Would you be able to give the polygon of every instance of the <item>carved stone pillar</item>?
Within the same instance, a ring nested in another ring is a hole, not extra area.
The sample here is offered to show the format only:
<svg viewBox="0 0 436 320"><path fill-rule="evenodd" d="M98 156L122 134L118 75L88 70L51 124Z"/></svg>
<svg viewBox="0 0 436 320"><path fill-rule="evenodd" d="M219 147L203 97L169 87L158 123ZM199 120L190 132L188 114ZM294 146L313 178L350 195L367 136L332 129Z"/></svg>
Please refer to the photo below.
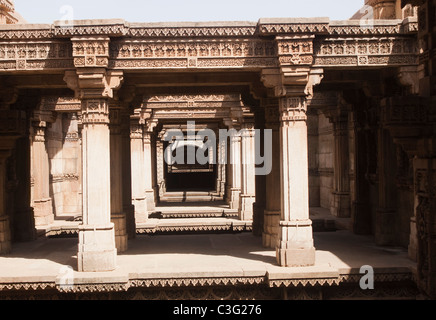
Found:
<svg viewBox="0 0 436 320"><path fill-rule="evenodd" d="M144 172L144 176L141 178L145 180L144 181L147 215L148 215L155 210L155 197L153 185L153 168L152 163L153 165L152 154L152 145L153 131L144 131L143 136L143 146Z"/></svg>
<svg viewBox="0 0 436 320"><path fill-rule="evenodd" d="M109 108L107 99L87 99L82 101L82 120L83 124L82 135L83 183L83 224L79 226L79 240L78 267L79 271L87 272L108 271L114 270L116 266L116 255L114 225L111 221L111 178L110 169L111 165L110 152Z"/></svg>
<svg viewBox="0 0 436 320"><path fill-rule="evenodd" d="M239 219L243 221L249 221L253 220L253 205L256 199L256 186L255 179L256 175L255 168L255 138L254 119L250 120L246 119L242 127L241 134L241 190L239 208Z"/></svg>
<svg viewBox="0 0 436 320"><path fill-rule="evenodd" d="M226 190L226 150L225 148L226 144L224 140L222 141L218 141L217 154L218 152L217 161L217 174L216 187L216 191L219 197L224 197Z"/></svg>
<svg viewBox="0 0 436 320"><path fill-rule="evenodd" d="M348 115L339 111L339 115L331 118L334 129L334 182L333 201L333 205L331 208L331 212L334 216L342 218L347 218L351 216L351 202L350 193L349 170L349 158Z"/></svg>
<svg viewBox="0 0 436 320"><path fill-rule="evenodd" d="M122 177L123 207L123 211L126 215L126 226L129 240L136 237L135 208L132 202L132 188L131 165L131 152L130 125L130 116L129 112L127 108L121 110L121 119L122 141Z"/></svg>
<svg viewBox="0 0 436 320"><path fill-rule="evenodd" d="M71 39L73 46L73 55L76 71L66 71L64 79L69 87L75 91L76 97L81 99L82 108L82 174L83 180L82 184L83 222L79 227L78 270L82 272L98 272L111 271L116 268L116 254L114 225L111 221L111 158L110 154L111 142L109 125L110 121L109 114L109 99L113 99L115 90L119 89L123 80L123 73L119 71L107 70L109 62L109 47L110 39L102 37L76 37Z"/></svg>
<svg viewBox="0 0 436 320"><path fill-rule="evenodd" d="M230 175L229 174L230 179L227 192L229 199L230 209L234 209L239 211L240 198L241 190L241 137L240 133L235 131L232 132L230 139L230 161L229 165Z"/></svg>
<svg viewBox="0 0 436 320"><path fill-rule="evenodd" d="M383 128L379 128L378 137L378 173L379 205L376 212L375 235L376 244L381 245L396 245L397 222L398 218L396 209L397 205L397 189L394 177L396 177L397 170L396 165L396 148L388 131Z"/></svg>
<svg viewBox="0 0 436 320"><path fill-rule="evenodd" d="M281 205L280 166L280 127L279 106L278 99L268 99L264 101L265 107L266 128L272 130L272 169L270 174L266 176L266 205L264 221L263 246L267 248L276 248L280 229L280 219Z"/></svg>
<svg viewBox="0 0 436 320"><path fill-rule="evenodd" d="M54 120L51 112L38 111L34 115L31 128L31 135L32 139L31 146L31 151L33 160L32 167L32 173L34 184L32 205L34 209L35 226L48 226L54 222L53 204L50 195L50 168L48 155L46 147L46 140L45 136L48 123Z"/></svg>
<svg viewBox="0 0 436 320"><path fill-rule="evenodd" d="M110 107L110 163L111 203L111 220L114 224L115 232L115 240L117 251L122 252L126 251L128 246L128 241L126 221L126 215L123 209L123 164L122 159L123 143L123 139L121 131L121 109L116 105Z"/></svg>
<svg viewBox="0 0 436 320"><path fill-rule="evenodd" d="M146 196L145 194L144 165L144 154L143 131L143 126L139 124L139 119L132 119L131 126L131 161L132 183L132 198L135 209L135 219L136 223L142 223L147 221L148 217Z"/></svg>
<svg viewBox="0 0 436 320"><path fill-rule="evenodd" d="M310 266L315 264L315 250L313 240L312 222L309 218L308 147L307 116L306 117L307 105L305 96L287 96L279 99L281 123L280 134L281 188L282 193L281 198L281 208L280 231L279 241L277 249L277 260L280 266L292 267L295 266Z"/></svg>

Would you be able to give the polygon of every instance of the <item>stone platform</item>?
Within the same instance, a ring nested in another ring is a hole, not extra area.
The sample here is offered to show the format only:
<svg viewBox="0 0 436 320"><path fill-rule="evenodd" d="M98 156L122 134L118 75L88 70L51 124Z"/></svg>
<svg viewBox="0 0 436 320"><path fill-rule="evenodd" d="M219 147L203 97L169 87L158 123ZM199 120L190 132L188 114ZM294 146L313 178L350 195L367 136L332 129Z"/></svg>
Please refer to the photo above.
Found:
<svg viewBox="0 0 436 320"><path fill-rule="evenodd" d="M363 265L371 265L375 271L376 288L385 288L387 284L401 285L389 293L414 299L413 283L414 271L416 264L409 259L406 250L402 248L380 247L374 245L370 237L352 235L349 231L315 233L316 259L316 266L305 268L283 268L276 266L275 251L262 248L260 239L248 233L236 234L152 236L139 236L134 240L129 241L129 250L117 256L117 271L105 273L77 273L77 239L41 239L29 243L13 244L13 254L0 257L0 297L10 297L15 295L49 294L48 298L63 295L91 294L94 292L118 295L125 298L123 293L148 292L144 297L153 289L159 291L160 298L164 289L181 290L179 298L186 297L186 290L215 290L219 288L232 291L244 287L254 288L275 294L280 293L278 298L283 298L282 288L287 295L292 293L285 290L303 288L306 292L315 289L329 290L344 287L349 294L363 293L358 284L362 276L359 271ZM369 297L373 292L366 292Z"/></svg>

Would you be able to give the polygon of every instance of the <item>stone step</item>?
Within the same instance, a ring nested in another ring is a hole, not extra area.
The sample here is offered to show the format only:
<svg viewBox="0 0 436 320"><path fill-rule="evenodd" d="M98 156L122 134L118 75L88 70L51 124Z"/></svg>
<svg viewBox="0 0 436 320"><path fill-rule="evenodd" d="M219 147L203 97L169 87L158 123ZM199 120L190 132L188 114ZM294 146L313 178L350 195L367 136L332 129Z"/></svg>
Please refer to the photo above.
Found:
<svg viewBox="0 0 436 320"><path fill-rule="evenodd" d="M219 193L211 192L192 191L188 192L169 192L164 194L160 199L161 202L173 202L171 203L178 202L208 202L223 201L223 197L218 194Z"/></svg>
<svg viewBox="0 0 436 320"><path fill-rule="evenodd" d="M220 209L215 210L195 210L183 211L179 210L169 211L158 211L151 214L149 218L164 219L172 219L191 218L195 219L196 218L216 218L221 217L225 218L229 217L236 218L238 217L238 210Z"/></svg>

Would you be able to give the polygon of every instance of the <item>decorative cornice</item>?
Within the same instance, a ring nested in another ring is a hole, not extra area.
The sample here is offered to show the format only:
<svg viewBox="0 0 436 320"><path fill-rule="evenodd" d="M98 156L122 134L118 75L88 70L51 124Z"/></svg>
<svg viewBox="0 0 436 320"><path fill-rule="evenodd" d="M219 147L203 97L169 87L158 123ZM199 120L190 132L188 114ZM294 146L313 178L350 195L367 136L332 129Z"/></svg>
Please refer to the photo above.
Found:
<svg viewBox="0 0 436 320"><path fill-rule="evenodd" d="M263 35L293 34L329 34L329 24L330 20L327 18L308 18L292 19L285 18L281 19L259 19L259 33Z"/></svg>
<svg viewBox="0 0 436 320"><path fill-rule="evenodd" d="M114 38L120 37L141 38L208 38L239 37L250 37L259 35L299 34L336 35L395 35L405 33L415 32L418 23L411 17L404 21L398 20L376 20L373 25L362 25L359 20L331 21L327 18L292 19L284 18L282 19L260 19L258 23L253 22L177 23L129 23L122 20L94 20L72 21L71 25L64 26L60 21L51 25L43 24L34 24L4 25L0 26L0 39L15 40L49 39L58 38L68 38L80 36L106 36Z"/></svg>

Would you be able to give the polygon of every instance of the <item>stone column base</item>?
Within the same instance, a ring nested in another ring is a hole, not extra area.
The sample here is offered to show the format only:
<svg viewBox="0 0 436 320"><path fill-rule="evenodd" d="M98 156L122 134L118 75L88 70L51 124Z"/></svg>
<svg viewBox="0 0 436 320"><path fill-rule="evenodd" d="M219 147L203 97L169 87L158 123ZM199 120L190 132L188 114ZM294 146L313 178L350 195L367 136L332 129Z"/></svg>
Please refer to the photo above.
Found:
<svg viewBox="0 0 436 320"><path fill-rule="evenodd" d="M276 251L276 255L278 264L282 267L303 267L314 266L315 262L315 248L311 248L303 249L282 249L278 248Z"/></svg>
<svg viewBox="0 0 436 320"><path fill-rule="evenodd" d="M109 225L103 226L99 226L85 225L79 226L78 266L78 272L101 272L112 271L116 269L116 260L117 250L115 247L114 223L110 223Z"/></svg>
<svg viewBox="0 0 436 320"><path fill-rule="evenodd" d="M333 206L331 207L331 211L332 215L333 215L340 218L347 218L351 217L351 201L350 194L348 193L333 193Z"/></svg>
<svg viewBox="0 0 436 320"><path fill-rule="evenodd" d="M1 216L0 219L0 254L9 254L11 251L11 239L10 226L9 217L7 216Z"/></svg>
<svg viewBox="0 0 436 320"><path fill-rule="evenodd" d="M116 248L118 253L124 252L127 250L128 246L128 238L126 220L126 215L122 214L112 214L111 216L111 220L114 225L115 235L115 242Z"/></svg>
<svg viewBox="0 0 436 320"><path fill-rule="evenodd" d="M229 201L230 209L235 210L239 210L240 199L241 189L239 188L229 188L229 193L228 191L229 197Z"/></svg>
<svg viewBox="0 0 436 320"><path fill-rule="evenodd" d="M274 249L277 248L280 229L280 211L272 211L264 210L264 231L262 236L263 240L263 246L266 248L270 248Z"/></svg>
<svg viewBox="0 0 436 320"><path fill-rule="evenodd" d="M135 222L138 223L143 223L147 222L148 218L147 204L147 200L146 197L142 197L144 198L139 198L133 199L133 203L135 208Z"/></svg>
<svg viewBox="0 0 436 320"><path fill-rule="evenodd" d="M313 245L313 236L312 221L308 219L303 221L280 221L280 236L277 249L276 250L276 255L278 264L283 267L300 267L313 266L315 263L315 249Z"/></svg>
<svg viewBox="0 0 436 320"><path fill-rule="evenodd" d="M35 225L36 227L41 226L47 226L53 223L54 222L54 218L52 200L53 199L50 198L46 199L34 200L33 205L34 211Z"/></svg>
<svg viewBox="0 0 436 320"><path fill-rule="evenodd" d="M239 208L239 219L242 221L252 221L253 219L253 205L255 201L255 196L251 195L242 195L241 193L240 197Z"/></svg>
<svg viewBox="0 0 436 320"><path fill-rule="evenodd" d="M146 195L147 214L149 214L155 211L156 206L155 203L155 199L154 190L147 190L145 195Z"/></svg>

